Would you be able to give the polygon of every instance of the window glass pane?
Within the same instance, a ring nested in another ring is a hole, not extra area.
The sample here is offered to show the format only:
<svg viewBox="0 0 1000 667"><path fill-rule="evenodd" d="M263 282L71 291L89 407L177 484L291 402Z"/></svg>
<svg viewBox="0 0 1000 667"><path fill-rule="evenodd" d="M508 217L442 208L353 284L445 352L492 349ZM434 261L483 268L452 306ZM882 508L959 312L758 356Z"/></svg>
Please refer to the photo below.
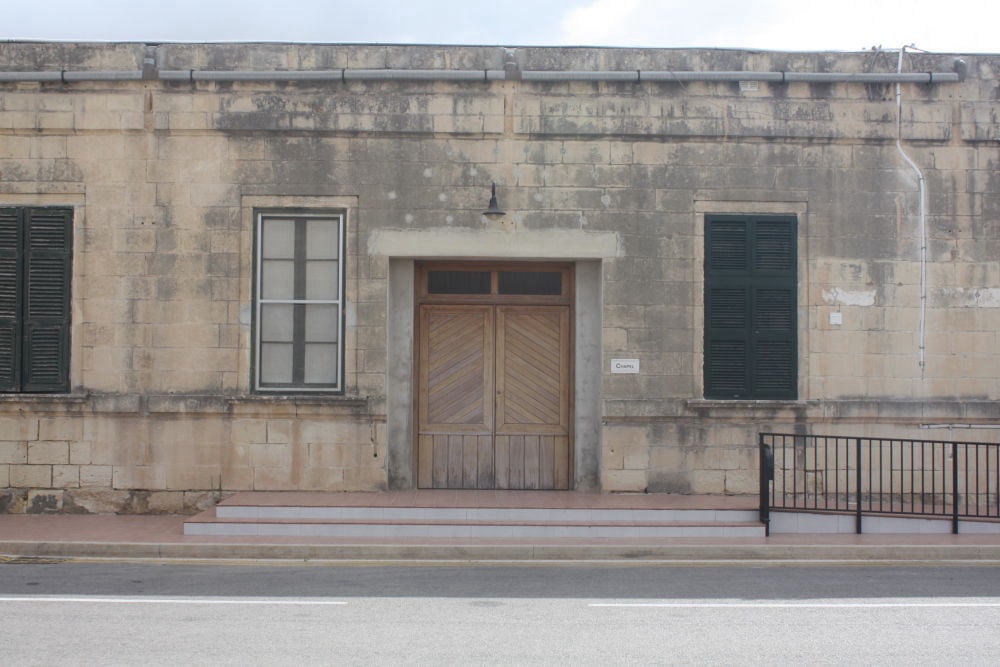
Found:
<svg viewBox="0 0 1000 667"><path fill-rule="evenodd" d="M490 279L490 272L486 271L429 271L428 276L428 293L433 294L489 294L491 290Z"/></svg>
<svg viewBox="0 0 1000 667"><path fill-rule="evenodd" d="M261 347L260 364L260 379L262 384L279 383L292 383L292 370L293 346L289 343L263 343Z"/></svg>
<svg viewBox="0 0 1000 667"><path fill-rule="evenodd" d="M319 261L307 261L306 266L306 293L305 298L311 300L338 300L338 272L339 262L321 260Z"/></svg>
<svg viewBox="0 0 1000 667"><path fill-rule="evenodd" d="M261 299L294 299L294 278L295 266L293 261L279 260L267 260L263 262L262 273Z"/></svg>
<svg viewBox="0 0 1000 667"><path fill-rule="evenodd" d="M326 220L310 220L306 221L307 236L306 259L339 259L339 219L328 219Z"/></svg>
<svg viewBox="0 0 1000 667"><path fill-rule="evenodd" d="M337 320L338 306L332 305L307 305L305 316L305 339L306 343L319 342L337 343L338 335L338 324Z"/></svg>
<svg viewBox="0 0 1000 667"><path fill-rule="evenodd" d="M295 235L295 221L291 220L267 218L262 221L262 257L270 258L290 259L294 257Z"/></svg>
<svg viewBox="0 0 1000 667"><path fill-rule="evenodd" d="M338 353L337 344L306 344L305 349L305 370L304 381L309 384L335 384L337 376L337 357Z"/></svg>
<svg viewBox="0 0 1000 667"><path fill-rule="evenodd" d="M499 273L499 294L516 295L562 295L562 273L558 271L511 271Z"/></svg>
<svg viewBox="0 0 1000 667"><path fill-rule="evenodd" d="M293 338L293 304L262 304L261 309L261 331L260 336L262 342L291 342Z"/></svg>

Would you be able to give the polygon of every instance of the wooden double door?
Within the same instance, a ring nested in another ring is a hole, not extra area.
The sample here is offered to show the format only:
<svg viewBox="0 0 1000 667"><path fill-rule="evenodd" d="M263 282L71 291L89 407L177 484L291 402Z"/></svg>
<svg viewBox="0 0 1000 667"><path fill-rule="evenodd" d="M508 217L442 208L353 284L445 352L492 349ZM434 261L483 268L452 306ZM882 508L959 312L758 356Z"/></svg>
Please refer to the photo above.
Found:
<svg viewBox="0 0 1000 667"><path fill-rule="evenodd" d="M496 268L462 265L454 274L468 268L491 274L477 278L479 294L452 294L446 292L461 289L461 280L435 281L434 266L420 272L423 298L418 300L418 358L419 376L417 453L419 488L537 489L569 489L571 477L570 389L572 380L571 357L571 306L568 302L572 273L564 267L551 268L562 276L558 286L552 277L538 279L549 286L532 286L532 277L523 274L542 271L533 265ZM519 269L519 274L504 290L503 270ZM546 294L517 294L512 292L550 292Z"/></svg>

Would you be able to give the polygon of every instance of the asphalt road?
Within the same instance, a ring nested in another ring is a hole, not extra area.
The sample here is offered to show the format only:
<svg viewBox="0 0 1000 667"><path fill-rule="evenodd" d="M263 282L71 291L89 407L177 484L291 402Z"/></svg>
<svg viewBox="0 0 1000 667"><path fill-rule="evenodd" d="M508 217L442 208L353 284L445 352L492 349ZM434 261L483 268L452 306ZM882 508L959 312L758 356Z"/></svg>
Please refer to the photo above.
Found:
<svg viewBox="0 0 1000 667"><path fill-rule="evenodd" d="M826 664L995 664L1000 650L1000 568L980 566L931 567L849 566L666 566L654 564L558 565L368 565L53 563L0 562L0 651L6 664L519 664L797 664L807 662Z"/></svg>

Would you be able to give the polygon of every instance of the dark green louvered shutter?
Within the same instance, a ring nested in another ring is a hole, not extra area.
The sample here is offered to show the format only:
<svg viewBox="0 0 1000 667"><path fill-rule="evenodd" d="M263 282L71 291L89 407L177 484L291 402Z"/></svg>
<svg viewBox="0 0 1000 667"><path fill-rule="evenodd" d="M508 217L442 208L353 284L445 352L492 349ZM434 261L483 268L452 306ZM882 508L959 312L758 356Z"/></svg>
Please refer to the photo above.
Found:
<svg viewBox="0 0 1000 667"><path fill-rule="evenodd" d="M796 222L790 218L715 216L706 219L705 360L705 394L707 398L793 399L797 396L796 245Z"/></svg>
<svg viewBox="0 0 1000 667"><path fill-rule="evenodd" d="M71 278L72 210L63 208L0 208L0 391L47 392L60 392L69 390L70 283Z"/></svg>
<svg viewBox="0 0 1000 667"><path fill-rule="evenodd" d="M26 261L25 265L24 350L22 373L22 390L30 392L68 391L72 217L69 209L26 209Z"/></svg>
<svg viewBox="0 0 1000 667"><path fill-rule="evenodd" d="M21 323L20 312L21 274L20 263L21 233L21 213L19 209L7 208L0 208L0 391L17 391L19 387L20 365L20 329Z"/></svg>

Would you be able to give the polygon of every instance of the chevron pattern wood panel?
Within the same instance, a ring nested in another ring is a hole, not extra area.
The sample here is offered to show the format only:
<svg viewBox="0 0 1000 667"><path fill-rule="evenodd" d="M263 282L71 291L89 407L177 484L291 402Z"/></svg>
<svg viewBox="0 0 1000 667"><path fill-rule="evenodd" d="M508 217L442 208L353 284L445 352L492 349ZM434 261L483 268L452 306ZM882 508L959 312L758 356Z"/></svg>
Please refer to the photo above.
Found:
<svg viewBox="0 0 1000 667"><path fill-rule="evenodd" d="M468 308L461 310L451 307L429 307L424 307L424 330L422 367L425 393L423 425L430 428L438 426L478 426L480 431L492 429L492 382L493 348L492 313L490 308Z"/></svg>
<svg viewBox="0 0 1000 667"><path fill-rule="evenodd" d="M568 426L568 387L569 381L568 362L568 307L528 307L498 307L497 348L497 433L554 434L566 434Z"/></svg>

